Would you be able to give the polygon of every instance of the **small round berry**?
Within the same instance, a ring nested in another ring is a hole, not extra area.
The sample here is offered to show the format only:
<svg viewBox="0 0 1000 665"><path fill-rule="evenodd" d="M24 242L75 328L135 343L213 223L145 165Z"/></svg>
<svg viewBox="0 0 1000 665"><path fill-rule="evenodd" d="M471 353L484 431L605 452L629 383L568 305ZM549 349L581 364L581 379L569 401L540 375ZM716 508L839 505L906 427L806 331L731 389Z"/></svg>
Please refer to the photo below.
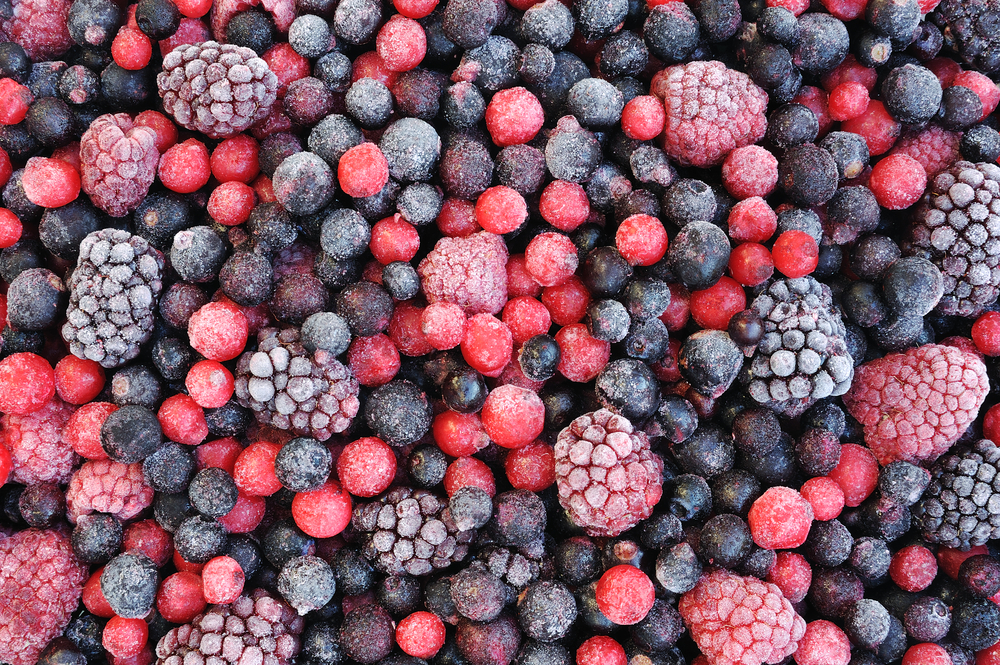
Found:
<svg viewBox="0 0 1000 665"><path fill-rule="evenodd" d="M212 191L207 206L207 210L212 219L225 226L235 226L245 223L250 217L256 202L256 196L254 190L248 185L242 182L233 180L221 184Z"/></svg>
<svg viewBox="0 0 1000 665"><path fill-rule="evenodd" d="M294 492L302 492L319 488L328 478L333 466L332 454L326 445L314 439L306 437L298 437L287 442L275 458L274 465L275 475L285 488Z"/></svg>
<svg viewBox="0 0 1000 665"><path fill-rule="evenodd" d="M585 190L580 184L561 180L555 180L545 187L539 200L539 212L543 219L561 231L571 232L586 221L590 213L590 203Z"/></svg>
<svg viewBox="0 0 1000 665"><path fill-rule="evenodd" d="M20 239L22 232L22 225L20 220L15 213L5 208L0 208L0 249L4 249L13 245Z"/></svg>
<svg viewBox="0 0 1000 665"><path fill-rule="evenodd" d="M893 556L889 571L890 576L895 583L905 591L918 592L927 588L935 578L938 568L937 560L932 552L922 545L911 545L900 550Z"/></svg>
<svg viewBox="0 0 1000 665"><path fill-rule="evenodd" d="M515 489L522 489L534 492L539 492L551 486L555 481L555 459L553 447L540 441L535 441L520 448L510 451L507 455L504 465L506 475L508 480Z"/></svg>
<svg viewBox="0 0 1000 665"><path fill-rule="evenodd" d="M468 319L461 345L462 355L469 365L488 376L498 376L510 360L513 347L512 335L506 324L490 314L483 313L475 315Z"/></svg>
<svg viewBox="0 0 1000 665"><path fill-rule="evenodd" d="M145 620L138 618L128 619L116 616L111 618L105 626L102 636L102 646L116 659L124 659L139 656L146 644L148 637L148 626Z"/></svg>
<svg viewBox="0 0 1000 665"><path fill-rule="evenodd" d="M882 207L892 210L901 210L909 207L918 201L923 194L927 184L927 175L922 165L914 158L901 153L895 153L879 161L872 170L868 185Z"/></svg>
<svg viewBox="0 0 1000 665"><path fill-rule="evenodd" d="M429 305L421 312L421 330L429 344L439 350L447 350L459 345L464 337L467 319L463 308L457 304L440 301Z"/></svg>
<svg viewBox="0 0 1000 665"><path fill-rule="evenodd" d="M766 197L773 191L778 179L778 161L771 152L758 145L750 145L735 149L728 154L722 165L723 184L728 192L740 200L753 197Z"/></svg>
<svg viewBox="0 0 1000 665"><path fill-rule="evenodd" d="M277 478L274 471L274 461L281 448L279 444L272 443L265 441L258 441L253 443L240 453L234 465L233 476L240 491L253 496L269 496L282 488L281 482Z"/></svg>
<svg viewBox="0 0 1000 665"><path fill-rule="evenodd" d="M618 625L633 625L644 619L652 607L655 599L655 588L648 576L639 569L630 565L617 565L605 572L597 583L596 598L598 606L604 615Z"/></svg>
<svg viewBox="0 0 1000 665"><path fill-rule="evenodd" d="M56 388L55 372L45 359L33 353L14 353L0 361L0 411L9 414L21 416L28 415L39 410L47 404L55 394Z"/></svg>
<svg viewBox="0 0 1000 665"><path fill-rule="evenodd" d="M989 311L983 314L976 320L972 327L971 335L977 349L983 354L991 357L1000 355L1000 312Z"/></svg>
<svg viewBox="0 0 1000 665"><path fill-rule="evenodd" d="M80 175L74 167L63 160L40 157L31 157L24 167L21 183L26 198L33 204L47 208L56 208L69 204L79 196L81 185Z"/></svg>
<svg viewBox="0 0 1000 665"><path fill-rule="evenodd" d="M475 210L476 220L483 229L492 233L500 235L514 231L522 225L528 216L527 204L521 194L510 188L502 185L498 185L488 189L480 195L475 204Z"/></svg>
<svg viewBox="0 0 1000 665"><path fill-rule="evenodd" d="M873 492L877 484L879 467L874 455L868 448L855 444L842 444L841 449L840 460L836 468L828 474L828 477L836 481L844 493L846 507L857 507Z"/></svg>
<svg viewBox="0 0 1000 665"><path fill-rule="evenodd" d="M744 286L758 286L770 279L774 271L774 263L770 251L760 243L745 242L736 247L731 253L728 266L730 273L735 281Z"/></svg>
<svg viewBox="0 0 1000 665"><path fill-rule="evenodd" d="M219 556L208 561L204 566L201 573L203 594L206 601L212 604L227 604L236 600L241 594L243 590L246 576L240 564L234 559L228 556Z"/></svg>
<svg viewBox="0 0 1000 665"><path fill-rule="evenodd" d="M544 113L541 104L534 95L521 86L501 90L494 95L487 107L485 117L487 128L495 144L502 147L526 143L534 138L544 123Z"/></svg>
<svg viewBox="0 0 1000 665"><path fill-rule="evenodd" d="M754 541L759 546L765 549L791 549L801 546L806 540L814 516L811 505L800 493L790 488L778 486L769 489L753 503L748 515L748 520Z"/></svg>
<svg viewBox="0 0 1000 665"><path fill-rule="evenodd" d="M708 329L726 330L732 316L746 308L746 297L743 287L734 279L722 276L716 284L707 289L692 292L690 302L691 316L700 327Z"/></svg>
<svg viewBox="0 0 1000 665"><path fill-rule="evenodd" d="M616 232L615 245L621 254L630 265L649 266L655 264L666 254L668 243L667 233L662 224L657 218L643 214L637 214L626 218L621 224Z"/></svg>
<svg viewBox="0 0 1000 665"><path fill-rule="evenodd" d="M800 665L848 665L851 659L851 646L846 634L834 623L823 619L807 623L805 633L799 641L798 648L795 652L795 661Z"/></svg>
<svg viewBox="0 0 1000 665"><path fill-rule="evenodd" d="M233 181L250 184L260 171L259 160L259 144L250 136L243 134L223 140L213 151L210 158L210 165L212 173L216 179L223 183Z"/></svg>
<svg viewBox="0 0 1000 665"><path fill-rule="evenodd" d="M182 194L191 194L207 184L212 174L211 169L209 152L203 143L192 138L171 147L161 156L158 168L158 175L163 185L172 191Z"/></svg>
<svg viewBox="0 0 1000 665"><path fill-rule="evenodd" d="M569 237L561 233L548 232L540 234L534 237L525 250L525 267L534 280L543 286L555 286L565 283L575 273L579 260L577 248Z"/></svg>
<svg viewBox="0 0 1000 665"><path fill-rule="evenodd" d="M953 665L953 659L943 647L935 643L922 643L911 646L902 657L901 665ZM977 665L992 665L992 661L985 659L983 654L993 650L989 649L978 654L975 661Z"/></svg>
<svg viewBox="0 0 1000 665"><path fill-rule="evenodd" d="M376 40L376 51L383 61L386 68L394 72L406 72L416 67L423 59L426 53L427 43L425 32L421 24L411 18L400 15L394 15L380 28Z"/></svg>
<svg viewBox="0 0 1000 665"><path fill-rule="evenodd" d="M627 665L629 661L623 648L616 640L606 636L599 635L590 638L581 644L576 653L576 665Z"/></svg>
<svg viewBox="0 0 1000 665"><path fill-rule="evenodd" d="M345 194L354 198L361 198L373 196L379 193L388 181L389 177L388 163L378 146L373 143L362 143L347 150L342 156L338 164L338 178L341 188Z"/></svg>
<svg viewBox="0 0 1000 665"><path fill-rule="evenodd" d="M230 371L219 362L212 360L204 360L197 363L189 370L185 380L185 385L191 398L202 408L218 408L226 404L232 396L234 391L234 379Z"/></svg>
<svg viewBox="0 0 1000 665"><path fill-rule="evenodd" d="M816 240L806 232L797 230L790 230L782 233L775 242L771 252L775 268L784 275L791 278L804 277L815 270L819 260L819 249Z"/></svg>
<svg viewBox="0 0 1000 665"><path fill-rule="evenodd" d="M188 326L188 333L191 345L197 351L211 360L222 361L232 360L241 354L245 348L249 332L247 320L238 307L220 302L209 302L191 316Z"/></svg>
<svg viewBox="0 0 1000 665"><path fill-rule="evenodd" d="M367 498L378 495L388 487L395 475L397 463L395 455L389 445L375 437L365 437L351 442L344 449L337 460L337 476L345 490L356 496Z"/></svg>
<svg viewBox="0 0 1000 665"><path fill-rule="evenodd" d="M650 95L640 95L627 102L623 108L621 120L622 130L627 137L641 141L654 140L663 130L666 118L662 101L657 97Z"/></svg>
<svg viewBox="0 0 1000 665"><path fill-rule="evenodd" d="M809 502L813 509L815 519L821 521L833 520L840 515L844 506L844 494L837 482L825 477L812 478L802 485L800 491L803 497Z"/></svg>
<svg viewBox="0 0 1000 665"><path fill-rule="evenodd" d="M92 360L79 358L68 354L57 363L54 371L56 391L61 399L69 404L82 405L94 400L101 392L105 384L105 375L104 368L98 363Z"/></svg>
<svg viewBox="0 0 1000 665"><path fill-rule="evenodd" d="M397 644L404 653L417 658L430 659L444 646L446 634L444 624L438 616L430 612L424 611L418 611L411 614L400 621L396 628L395 636Z"/></svg>
<svg viewBox="0 0 1000 665"><path fill-rule="evenodd" d="M844 121L859 117L866 111L870 100L869 91L862 83L854 81L845 81L832 90L828 100L830 116L833 120Z"/></svg>
<svg viewBox="0 0 1000 665"><path fill-rule="evenodd" d="M812 568L803 555L793 552L782 551L777 553L775 562L767 576L767 581L773 583L781 589L783 595L795 604L805 599L811 585L812 577Z"/></svg>
<svg viewBox="0 0 1000 665"><path fill-rule="evenodd" d="M491 439L499 445L506 448L518 448L531 442L542 433L544 426L545 408L542 401L535 392L509 384L497 388L488 395L482 409L481 418L484 426Z"/></svg>
<svg viewBox="0 0 1000 665"><path fill-rule="evenodd" d="M315 538L330 538L342 532L351 521L351 497L337 482L329 481L318 489L307 492L297 493L292 503L292 514L296 525L307 534Z"/></svg>
<svg viewBox="0 0 1000 665"><path fill-rule="evenodd" d="M483 462L473 457L460 457L450 464L446 472L444 480L444 488L449 497L453 496L461 489L465 487L475 487L482 490L492 498L496 493L496 486L494 477L489 467Z"/></svg>

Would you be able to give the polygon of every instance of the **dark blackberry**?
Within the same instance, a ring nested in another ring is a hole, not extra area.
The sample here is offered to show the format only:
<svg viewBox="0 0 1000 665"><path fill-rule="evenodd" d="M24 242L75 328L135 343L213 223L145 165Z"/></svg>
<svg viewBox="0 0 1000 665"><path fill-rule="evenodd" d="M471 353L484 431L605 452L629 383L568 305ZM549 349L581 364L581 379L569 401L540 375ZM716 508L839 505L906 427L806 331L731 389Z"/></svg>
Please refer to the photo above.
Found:
<svg viewBox="0 0 1000 665"><path fill-rule="evenodd" d="M124 618L142 618L153 608L159 580L156 564L146 555L135 551L131 551L116 556L106 564L100 577L100 589L106 600L117 616Z"/></svg>
<svg viewBox="0 0 1000 665"><path fill-rule="evenodd" d="M174 282L160 298L159 312L165 323L176 330L186 330L192 315L209 301L208 296L198 286L184 282Z"/></svg>
<svg viewBox="0 0 1000 665"><path fill-rule="evenodd" d="M120 7L109 0L76 0L71 4L69 12L66 18L66 26L73 41L82 46L88 45L96 47L109 48L125 17Z"/></svg>
<svg viewBox="0 0 1000 665"><path fill-rule="evenodd" d="M32 104L24 119L27 128L40 144L47 148L56 148L64 146L71 141L77 131L75 118L66 102L57 97L43 97Z"/></svg>
<svg viewBox="0 0 1000 665"><path fill-rule="evenodd" d="M574 596L565 585L556 581L541 581L528 586L518 600L517 607L519 624L529 638L545 642L557 641L566 635L577 616L577 608Z"/></svg>
<svg viewBox="0 0 1000 665"><path fill-rule="evenodd" d="M874 599L864 598L853 605L847 612L844 618L844 628L845 632L853 643L865 649L874 650L883 642L888 635L890 626L890 615L883 605Z"/></svg>
<svg viewBox="0 0 1000 665"><path fill-rule="evenodd" d="M684 227L669 246L667 255L669 267L686 288L693 291L706 289L714 285L723 274L728 263L731 249L728 237L722 229L706 221L692 221Z"/></svg>
<svg viewBox="0 0 1000 665"><path fill-rule="evenodd" d="M74 554L81 561L86 563L101 564L108 562L120 551L122 545L123 531L121 523L112 515L101 513L93 513L79 516L71 536L71 541Z"/></svg>
<svg viewBox="0 0 1000 665"><path fill-rule="evenodd" d="M446 194L452 197L471 199L475 199L492 183L494 164L487 147L480 141L467 136L455 136L450 138L443 152L439 170L442 184Z"/></svg>
<svg viewBox="0 0 1000 665"><path fill-rule="evenodd" d="M44 529L54 526L66 513L65 497L58 485L50 483L41 483L29 486L20 495L18 499L18 508L22 518L28 525L35 528Z"/></svg>
<svg viewBox="0 0 1000 665"><path fill-rule="evenodd" d="M779 421L772 411L759 407L753 407L744 410L734 418L732 426L733 441L737 449L751 455L763 455L770 451L777 443L781 435L781 429Z"/></svg>
<svg viewBox="0 0 1000 665"><path fill-rule="evenodd" d="M151 367L140 364L126 367L116 371L110 382L111 401L120 406L129 405L139 405L151 410L158 408L162 400L162 383Z"/></svg>
<svg viewBox="0 0 1000 665"><path fill-rule="evenodd" d="M262 55L273 45L276 33L274 22L267 12L254 9L250 9L234 14L226 25L226 42L234 45L251 49L258 55Z"/></svg>
<svg viewBox="0 0 1000 665"><path fill-rule="evenodd" d="M779 107L771 113L765 137L769 143L780 149L786 149L805 144L811 143L817 136L819 129L819 123L814 113L806 106L796 103L788 103Z"/></svg>
<svg viewBox="0 0 1000 665"><path fill-rule="evenodd" d="M812 477L827 476L840 462L841 446L837 434L823 429L813 428L805 431L796 443L796 458L800 467L806 475Z"/></svg>
<svg viewBox="0 0 1000 665"><path fill-rule="evenodd" d="M156 85L152 71L148 68L133 71L127 70L113 62L103 70L101 77L101 88L105 104L110 110L117 112L123 112L140 107L145 104L147 99L156 94Z"/></svg>
<svg viewBox="0 0 1000 665"><path fill-rule="evenodd" d="M215 467L210 467L198 471L191 480L187 489L189 500L193 508L203 515L215 518L221 517L227 514L235 507L238 497L238 489L232 477L223 469Z"/></svg>
<svg viewBox="0 0 1000 665"><path fill-rule="evenodd" d="M834 519L826 521L814 521L803 549L805 555L811 564L828 567L835 567L847 562L852 552L854 542L850 532L839 520Z"/></svg>
<svg viewBox="0 0 1000 665"><path fill-rule="evenodd" d="M126 465L142 461L157 450L163 441L163 435L158 418L150 409L136 405L124 405L107 417L101 427L101 446L111 459Z"/></svg>
<svg viewBox="0 0 1000 665"><path fill-rule="evenodd" d="M1000 563L992 556L988 554L979 554L971 557L963 561L959 570L958 581L964 588L976 596L986 598L990 598L1000 590ZM25 501L23 493L21 501Z"/></svg>
<svg viewBox="0 0 1000 665"><path fill-rule="evenodd" d="M1000 45L992 22L999 6L994 0L975 0L971 2L962 2L954 0L946 0L929 16L943 33L944 43L951 51L955 52L964 63L988 74L1000 68Z"/></svg>
<svg viewBox="0 0 1000 665"><path fill-rule="evenodd" d="M195 462L193 456L180 444L169 442L143 461L143 472L146 482L157 492L175 493L186 490L190 479L195 469Z"/></svg>
<svg viewBox="0 0 1000 665"><path fill-rule="evenodd" d="M978 95L969 88L962 86L951 86L943 91L940 107L937 114L939 123L946 129L952 131L964 131L979 121L982 116L982 103Z"/></svg>
<svg viewBox="0 0 1000 665"><path fill-rule="evenodd" d="M590 128L603 128L613 125L620 120L624 102L621 92L606 80L594 78L586 78L576 83L569 91L566 103L568 112L575 116L581 125Z"/></svg>
<svg viewBox="0 0 1000 665"><path fill-rule="evenodd" d="M760 482L752 475L740 469L733 469L717 475L713 478L710 487L714 510L717 514L730 513L746 518L752 504L762 493Z"/></svg>
<svg viewBox="0 0 1000 665"><path fill-rule="evenodd" d="M675 594L682 594L694 588L701 576L703 568L690 543L684 542L661 550L655 562L655 574L657 579L666 591Z"/></svg>
<svg viewBox="0 0 1000 665"><path fill-rule="evenodd" d="M194 515L183 520L174 534L174 546L177 553L186 561L193 563L204 563L223 552L226 546L227 532L226 528L215 520L202 515Z"/></svg>
<svg viewBox="0 0 1000 665"><path fill-rule="evenodd" d="M749 554L753 543L748 525L743 519L736 515L730 514L719 514L707 520L702 528L698 542L698 553L701 559L711 565L715 565L727 568L734 568Z"/></svg>
<svg viewBox="0 0 1000 665"><path fill-rule="evenodd" d="M23 84L27 81L30 74L31 66L31 60L27 55L21 45L12 41L0 42L0 76L13 79L19 83Z"/></svg>
<svg viewBox="0 0 1000 665"><path fill-rule="evenodd" d="M55 325L67 299L67 291L61 279L45 268L33 268L20 272L10 284L8 291L8 324L21 331L42 331Z"/></svg>
<svg viewBox="0 0 1000 665"><path fill-rule="evenodd" d="M425 445L414 449L407 458L406 465L409 476L415 485L425 488L431 488L443 481L448 464L443 452L435 446Z"/></svg>

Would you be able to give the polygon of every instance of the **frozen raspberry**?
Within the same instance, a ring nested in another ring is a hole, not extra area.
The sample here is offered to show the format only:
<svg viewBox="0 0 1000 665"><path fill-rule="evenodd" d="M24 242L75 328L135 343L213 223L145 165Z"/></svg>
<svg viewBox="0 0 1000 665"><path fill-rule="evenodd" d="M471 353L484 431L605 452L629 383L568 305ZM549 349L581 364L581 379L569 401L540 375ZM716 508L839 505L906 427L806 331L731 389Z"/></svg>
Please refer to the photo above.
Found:
<svg viewBox="0 0 1000 665"><path fill-rule="evenodd" d="M506 265L508 254L504 240L499 236L483 231L464 238L443 238L438 240L434 248L418 265L423 290L429 303L450 302L463 306L467 314L487 313L494 314L500 312L507 300L507 280Z"/></svg>
<svg viewBox="0 0 1000 665"><path fill-rule="evenodd" d="M87 573L87 567L79 562L74 555L68 534L54 530L41 530L30 528L0 541L0 661L14 665L35 665L42 649L54 638L62 633L79 602Z"/></svg>
<svg viewBox="0 0 1000 665"><path fill-rule="evenodd" d="M650 92L664 100L666 118L663 148L668 155L684 166L708 167L720 164L731 150L754 143L764 136L767 124L765 115L768 99L767 94L745 74L728 68L719 61L697 61L668 67L655 75Z"/></svg>
<svg viewBox="0 0 1000 665"><path fill-rule="evenodd" d="M905 154L917 160L924 168L928 177L932 177L960 159L959 144L961 137L961 133L948 131L935 124L928 124L924 129L905 133L897 142L893 148L891 154Z"/></svg>
<svg viewBox="0 0 1000 665"><path fill-rule="evenodd" d="M94 120L82 137L80 151L82 189L88 194L95 205L114 217L122 217L134 210L144 198L155 178L159 155L155 145L156 133L148 127L135 125L127 113L101 115Z"/></svg>
<svg viewBox="0 0 1000 665"><path fill-rule="evenodd" d="M719 569L704 575L693 589L682 596L678 609L693 638L711 665L761 665L765 663L778 663L795 652L806 628L804 620L796 612L777 586L751 577L744 577Z"/></svg>
<svg viewBox="0 0 1000 665"><path fill-rule="evenodd" d="M0 29L6 40L13 41L21 45L27 55L36 62L50 60L64 53L73 43L68 30L68 15L72 2L68 0L14 0L4 14L5 17L0 25Z"/></svg>
<svg viewBox="0 0 1000 665"><path fill-rule="evenodd" d="M278 32L286 33L289 29L296 16L294 0L218 0L212 7L211 28L215 39L220 42L226 41L226 28L231 18L235 15L259 4L271 14Z"/></svg>
<svg viewBox="0 0 1000 665"><path fill-rule="evenodd" d="M593 537L614 537L649 517L662 494L663 461L650 450L649 438L643 433L635 430L629 420L606 409L602 409L577 418L559 434L555 446L555 465L559 502L569 513L573 521Z"/></svg>
<svg viewBox="0 0 1000 665"><path fill-rule="evenodd" d="M935 459L950 448L975 418L989 391L989 383L984 362L974 354L949 346L929 344L900 353L893 353L864 365L857 370L851 390L842 399L850 412L864 427L865 442L883 466L898 459L913 462Z"/></svg>
<svg viewBox="0 0 1000 665"><path fill-rule="evenodd" d="M79 458L69 443L63 439L64 428L75 409L54 396L43 408L31 414L22 416L7 414L0 416L1 438L3 445L10 451L13 461L13 472L11 480L27 485L42 483L66 484L69 480L70 475Z"/></svg>
<svg viewBox="0 0 1000 665"><path fill-rule="evenodd" d="M141 463L125 464L107 459L85 462L73 476L67 489L66 497L68 518L74 523L78 517L95 511L112 514L124 521L133 518L152 503L154 491L145 481Z"/></svg>
<svg viewBox="0 0 1000 665"><path fill-rule="evenodd" d="M209 41L196 45L180 45L163 58L162 72L157 75L157 85L165 110L183 127L206 134L213 138L224 138L238 134L258 121L267 117L277 96L278 79L265 61L249 48Z"/></svg>

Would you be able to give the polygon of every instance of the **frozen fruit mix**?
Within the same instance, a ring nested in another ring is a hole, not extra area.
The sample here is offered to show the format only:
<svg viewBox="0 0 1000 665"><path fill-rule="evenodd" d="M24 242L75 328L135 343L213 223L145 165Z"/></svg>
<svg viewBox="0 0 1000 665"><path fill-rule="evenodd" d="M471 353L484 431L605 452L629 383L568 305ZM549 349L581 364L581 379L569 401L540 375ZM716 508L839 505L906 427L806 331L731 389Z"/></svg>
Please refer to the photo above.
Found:
<svg viewBox="0 0 1000 665"><path fill-rule="evenodd" d="M0 13L0 661L14 665L413 665L778 665L1000 665L1000 408L989 387L1000 378L1000 86L1000 0L672 0L13 0Z"/></svg>

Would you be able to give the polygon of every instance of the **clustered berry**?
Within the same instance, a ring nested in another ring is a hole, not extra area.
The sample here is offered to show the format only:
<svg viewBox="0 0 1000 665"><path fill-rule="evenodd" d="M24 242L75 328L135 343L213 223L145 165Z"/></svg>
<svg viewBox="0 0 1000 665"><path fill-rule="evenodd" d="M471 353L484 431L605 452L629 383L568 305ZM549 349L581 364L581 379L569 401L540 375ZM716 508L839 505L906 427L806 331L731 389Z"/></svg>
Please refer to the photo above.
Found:
<svg viewBox="0 0 1000 665"><path fill-rule="evenodd" d="M769 665L1000 665L1000 408L989 387L1000 378L1000 34L1000 0L572 0L13 0L0 9L0 659L13 665Z"/></svg>

